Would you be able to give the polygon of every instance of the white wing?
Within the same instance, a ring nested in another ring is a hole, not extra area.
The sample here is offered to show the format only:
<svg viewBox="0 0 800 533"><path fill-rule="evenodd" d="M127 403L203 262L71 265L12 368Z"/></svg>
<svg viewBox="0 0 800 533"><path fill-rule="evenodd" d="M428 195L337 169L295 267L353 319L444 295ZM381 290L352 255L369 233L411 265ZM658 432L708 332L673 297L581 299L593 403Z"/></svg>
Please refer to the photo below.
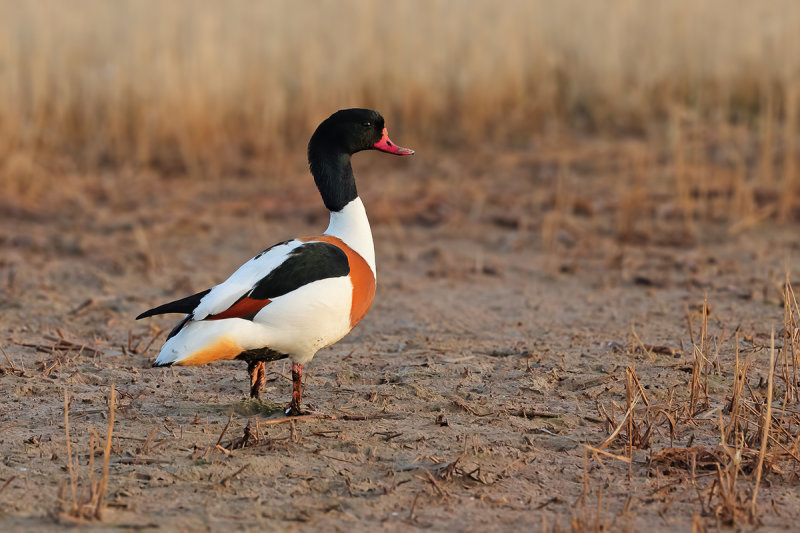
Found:
<svg viewBox="0 0 800 533"><path fill-rule="evenodd" d="M245 294L254 288L255 284L280 265L289 257L290 252L305 243L298 240L291 240L274 246L257 255L237 269L227 280L211 289L200 301L193 313L193 320L202 320L209 316L225 311Z"/></svg>

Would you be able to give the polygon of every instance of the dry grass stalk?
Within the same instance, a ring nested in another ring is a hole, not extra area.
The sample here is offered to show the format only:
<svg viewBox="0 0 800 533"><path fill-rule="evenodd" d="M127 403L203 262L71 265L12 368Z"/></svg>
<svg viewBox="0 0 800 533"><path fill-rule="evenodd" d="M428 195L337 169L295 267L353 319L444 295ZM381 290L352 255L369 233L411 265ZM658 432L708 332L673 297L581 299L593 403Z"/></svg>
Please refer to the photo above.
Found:
<svg viewBox="0 0 800 533"><path fill-rule="evenodd" d="M635 407L641 397L637 392L632 399L631 399L626 412L622 420L604 442L597 446L598 449L604 449L613 443L616 438L622 429L627 423L629 418L632 414Z"/></svg>
<svg viewBox="0 0 800 533"><path fill-rule="evenodd" d="M797 146L796 142L798 122L798 105L800 98L800 86L796 80L787 84L784 97L785 103L784 134L783 183L782 192L779 207L779 220L788 221L794 208L797 204L798 180L795 150Z"/></svg>
<svg viewBox="0 0 800 533"><path fill-rule="evenodd" d="M228 419L220 434L218 439L215 446L219 446L232 421L233 415L234 414L230 414Z"/></svg>
<svg viewBox="0 0 800 533"><path fill-rule="evenodd" d="M717 496L717 503L712 507L719 524L725 526L731 526L741 522L753 523L754 519L744 493L737 487L736 480L737 468L733 466L724 468L717 463L717 476L712 483L710 489L710 497Z"/></svg>
<svg viewBox="0 0 800 533"><path fill-rule="evenodd" d="M708 408L710 404L708 384L709 386L709 374L712 367L712 363L709 357L708 326L709 307L708 306L707 295L705 292L701 313L702 318L699 345L693 343L693 353L694 357L690 385L689 410L688 415L691 419L698 411ZM689 320L689 326L691 331L691 320ZM701 405L701 395L704 401ZM690 337L694 338L693 333Z"/></svg>
<svg viewBox="0 0 800 533"><path fill-rule="evenodd" d="M673 148L673 172L679 205L682 213L683 239L691 240L695 232L694 225L694 213L695 209L691 189L692 179L687 168L685 157L686 146L682 123L682 109L675 105L672 112L671 128L674 139Z"/></svg>
<svg viewBox="0 0 800 533"><path fill-rule="evenodd" d="M767 449L769 434L772 424L772 404L774 373L775 354L774 347L774 328L771 333L770 362L767 391L766 408L766 413L764 418L761 445L756 473L756 477L752 500L752 513L756 516L757 508L757 497L765 458Z"/></svg>
<svg viewBox="0 0 800 533"><path fill-rule="evenodd" d="M630 166L630 182L623 180L619 180L619 190L617 194L619 201L619 206L617 222L617 232L620 239L625 242L635 242L652 234L652 227L649 223L649 212L652 207L650 198L647 193L646 183L648 178L654 171L651 155L647 150L637 150L632 155Z"/></svg>
<svg viewBox="0 0 800 533"><path fill-rule="evenodd" d="M548 250L557 250L562 232L570 228L571 224L570 210L574 202L574 187L570 168L571 162L570 158L563 156L559 158L555 186L553 194L553 209L544 215L541 225L541 236L543 247Z"/></svg>
<svg viewBox="0 0 800 533"><path fill-rule="evenodd" d="M64 403L65 428L67 459L67 469L69 476L70 498L66 498L63 484L60 492L59 501L59 509L56 514L62 520L69 523L78 523L95 520L102 520L105 496L108 488L109 468L109 463L115 417L115 387L112 383L109 400L109 419L103 454L103 463L102 474L99 480L95 480L94 465L94 458L97 444L102 440L91 430L88 472L88 490L80 490L79 484L80 480L77 458L73 457L70 433L69 418L69 409L70 401L65 390Z"/></svg>
<svg viewBox="0 0 800 533"><path fill-rule="evenodd" d="M219 485L223 487L227 487L232 480L248 468L250 467L250 464L246 464L233 473L225 477L218 482L218 486Z"/></svg>
<svg viewBox="0 0 800 533"><path fill-rule="evenodd" d="M717 474L709 489L709 500L715 497L714 512L719 525L730 526L743 522L753 524L758 520L757 498L762 474L767 461L774 462L781 456L768 451L770 441L785 451L785 457L797 459L780 441L781 433L787 433L783 426L783 417L774 429L779 435L773 435L772 399L774 387L775 360L774 329L771 336L771 344L765 406L759 413L743 401L743 385L747 380L747 374L750 364L749 357L740 369L739 362L738 349L736 355L736 372L730 407L730 418L727 428L720 415L720 446L726 455L715 463ZM744 470L751 470L755 473L751 497L747 496L745 491L738 486L739 474ZM757 433L747 436L745 414L757 415L759 419ZM748 447L756 444L756 438L760 439L759 450Z"/></svg>
<svg viewBox="0 0 800 533"><path fill-rule="evenodd" d="M649 410L645 411L645 419L641 423L637 423L636 418L636 413L632 406L636 398L641 398L646 407L650 405L644 390L636 374L634 366L626 367L626 404L631 413L627 418L627 434L628 440L627 444L630 451L636 448L648 448L652 428L652 424L648 419ZM646 426L642 430L642 425Z"/></svg>
<svg viewBox="0 0 800 533"><path fill-rule="evenodd" d="M73 510L75 510L77 505L77 474L73 468L71 446L69 419L69 408L70 402L66 388L64 394L64 407L65 427L67 458L67 468L69 476L71 494L73 505Z"/></svg>
<svg viewBox="0 0 800 533"><path fill-rule="evenodd" d="M783 345L780 351L783 371L783 379L787 387L787 403L800 401L800 393L798 381L798 357L800 357L800 325L798 321L800 317L800 310L787 270L785 277L783 298L784 302L784 328Z"/></svg>
<svg viewBox="0 0 800 533"><path fill-rule="evenodd" d="M770 88L766 88L763 93L764 104L759 123L760 137L759 172L760 181L770 188L774 185L773 164L773 159L774 143L773 139L774 121L774 97L773 92Z"/></svg>
<svg viewBox="0 0 800 533"><path fill-rule="evenodd" d="M753 522L753 516L745 494L737 484L738 479L745 459L745 439L743 434L739 432L734 433L735 440L733 448L728 445L726 429L721 414L719 424L722 450L725 454L724 458L717 453L715 465L717 475L709 488L709 502L711 506L711 499L716 497L716 502L713 507L718 524L733 525L741 521L740 518L749 523ZM745 373L741 376L741 380L746 379L746 368ZM752 454L748 452L748 459L752 459Z"/></svg>
<svg viewBox="0 0 800 533"><path fill-rule="evenodd" d="M587 446L584 453L583 491L572 506L572 513L571 522L572 530L578 532L590 531L598 533L608 531L608 525L604 517L605 513L602 504L602 487L598 487L597 492L597 505L593 510L587 504L587 497L591 490L589 471L589 453L590 449L600 465L603 466L597 454L604 451L597 448Z"/></svg>
<svg viewBox="0 0 800 533"><path fill-rule="evenodd" d="M641 339L636 331L635 324L632 320L631 330L632 328L632 334L634 339L641 351L647 355L648 359L651 363L654 359L653 353L655 349L659 348L664 351L665 347L658 347L651 345L646 345ZM636 353L637 349L636 343L631 349L632 354ZM645 401L646 405L648 403Z"/></svg>
<svg viewBox="0 0 800 533"><path fill-rule="evenodd" d="M730 413L729 423L723 434L723 442L730 442L732 434L735 442L739 442L739 440L744 438L742 434L742 425L740 419L740 414L743 390L746 383L746 378L751 362L749 357L745 360L743 364L740 364L739 341L738 331L735 335L735 370L733 388L730 402L727 409Z"/></svg>
<svg viewBox="0 0 800 533"><path fill-rule="evenodd" d="M707 533L708 530L701 516L695 513L692 520L692 533Z"/></svg>
<svg viewBox="0 0 800 533"><path fill-rule="evenodd" d="M598 455L603 455L625 463L630 464L633 460L629 457L611 453L605 450L600 449L590 445L585 445L586 449L592 452L599 461Z"/></svg>

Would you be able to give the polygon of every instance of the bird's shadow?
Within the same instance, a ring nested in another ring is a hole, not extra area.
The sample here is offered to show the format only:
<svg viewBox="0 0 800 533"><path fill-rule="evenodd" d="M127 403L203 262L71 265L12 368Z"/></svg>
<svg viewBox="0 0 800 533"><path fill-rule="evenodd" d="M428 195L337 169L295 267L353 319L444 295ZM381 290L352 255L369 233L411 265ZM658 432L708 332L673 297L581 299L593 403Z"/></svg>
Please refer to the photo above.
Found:
<svg viewBox="0 0 800 533"><path fill-rule="evenodd" d="M285 405L277 403L264 401L257 399L248 399L231 404L232 412L240 416L258 416L266 418L274 416L278 414L283 415L284 413Z"/></svg>

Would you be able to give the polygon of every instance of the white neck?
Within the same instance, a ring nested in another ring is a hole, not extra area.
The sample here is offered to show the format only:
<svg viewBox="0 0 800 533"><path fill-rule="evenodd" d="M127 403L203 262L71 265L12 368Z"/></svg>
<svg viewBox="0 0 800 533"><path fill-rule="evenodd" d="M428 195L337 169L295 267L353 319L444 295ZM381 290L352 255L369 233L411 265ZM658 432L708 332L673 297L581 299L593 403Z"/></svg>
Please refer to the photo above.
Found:
<svg viewBox="0 0 800 533"><path fill-rule="evenodd" d="M370 267L374 275L376 274L375 257L372 235L365 209L360 198L356 197L341 210L337 212L331 211L329 225L324 234L340 238L344 242L357 253L363 257Z"/></svg>

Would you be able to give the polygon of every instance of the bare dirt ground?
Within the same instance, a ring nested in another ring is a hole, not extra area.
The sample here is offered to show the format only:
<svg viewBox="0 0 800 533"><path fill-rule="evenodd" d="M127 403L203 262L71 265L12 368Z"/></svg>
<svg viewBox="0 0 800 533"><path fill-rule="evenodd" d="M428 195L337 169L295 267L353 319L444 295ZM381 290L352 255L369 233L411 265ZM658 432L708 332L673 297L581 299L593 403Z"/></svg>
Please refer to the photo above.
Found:
<svg viewBox="0 0 800 533"><path fill-rule="evenodd" d="M72 521L64 414L64 391L70 398L71 454L77 458L78 500L88 494L91 431L99 436L92 472L100 479L111 384L117 393L103 520L81 525L99 529L324 531L428 530L701 530L730 524L772 530L796 527L799 515L796 381L778 379L792 373L791 356L775 371L773 413L755 513L751 510L768 387L770 331L782 347L785 340L784 278L788 266L800 264L799 227L754 222L736 227L710 219L687 228L668 199L633 225L641 231L621 240L615 170L575 167L564 186L551 160L519 154L478 155L468 168L457 156L416 156L411 162L363 153L355 161L359 189L372 219L378 259L378 292L371 312L346 339L319 353L307 369L306 404L331 417L268 425L291 396L288 364L272 363L264 403L248 402L246 364L229 362L194 368L154 369L149 367L174 320L168 316L136 323L134 316L156 304L212 286L259 250L285 238L319 232L327 216L303 167L287 170L290 180L235 178L202 181L134 173L85 178L55 175L53 185L0 203L0 343L8 357L0 356L0 530L50 530ZM726 441L739 455L722 447L720 425L729 426L735 385L735 332L741 361L749 358L738 425ZM249 422L255 435L244 449L232 446ZM702 333L704 293L710 309L706 334Z"/></svg>

